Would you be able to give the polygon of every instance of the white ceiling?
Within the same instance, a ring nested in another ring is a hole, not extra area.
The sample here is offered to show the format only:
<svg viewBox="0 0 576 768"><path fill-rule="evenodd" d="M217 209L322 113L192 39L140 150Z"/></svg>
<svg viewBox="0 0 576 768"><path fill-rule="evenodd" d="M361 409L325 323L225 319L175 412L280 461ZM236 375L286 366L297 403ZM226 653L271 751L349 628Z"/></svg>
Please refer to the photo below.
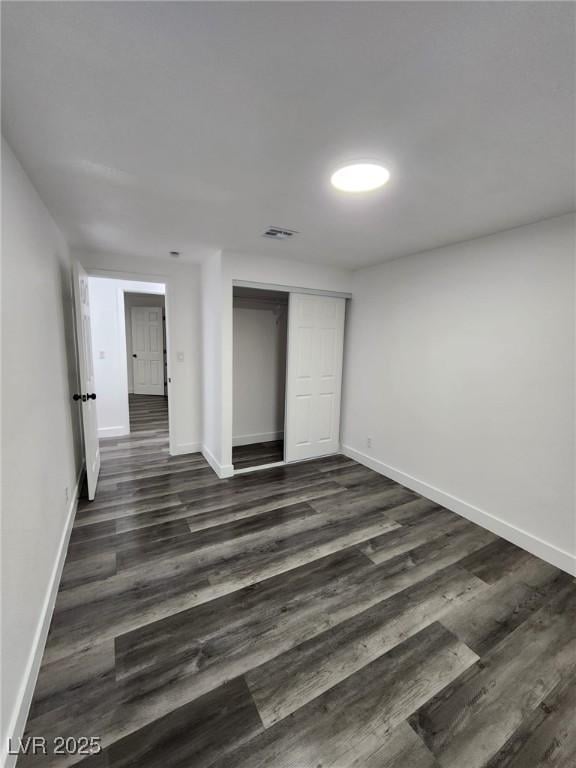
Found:
<svg viewBox="0 0 576 768"><path fill-rule="evenodd" d="M574 208L574 3L361 3L2 2L4 134L74 247L163 256L173 248L194 259L213 248L287 256L354 268L568 212ZM393 176L382 190L357 197L339 193L329 187L329 174L345 160L381 159ZM260 236L270 224L300 231L293 241L274 242Z"/></svg>

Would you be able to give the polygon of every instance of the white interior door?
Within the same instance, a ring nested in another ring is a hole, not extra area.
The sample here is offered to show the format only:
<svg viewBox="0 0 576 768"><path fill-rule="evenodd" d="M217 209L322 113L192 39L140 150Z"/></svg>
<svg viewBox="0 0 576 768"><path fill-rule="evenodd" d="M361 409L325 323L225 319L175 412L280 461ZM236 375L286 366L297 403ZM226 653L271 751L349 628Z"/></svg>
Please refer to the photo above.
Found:
<svg viewBox="0 0 576 768"><path fill-rule="evenodd" d="M340 410L345 306L345 299L307 294L290 293L288 335L288 352L285 438L285 458L287 462L313 458L335 453L339 451Z"/></svg>
<svg viewBox="0 0 576 768"><path fill-rule="evenodd" d="M164 364L162 307L132 307L131 312L133 369L133 394L164 395Z"/></svg>
<svg viewBox="0 0 576 768"><path fill-rule="evenodd" d="M100 467L100 454L97 427L96 396L94 384L94 374L91 335L91 322L89 301L88 278L83 268L76 262L74 272L75 279L74 292L75 297L76 329L78 346L79 366L81 392L74 396L82 412L85 458L87 476L88 496L90 500L94 500Z"/></svg>

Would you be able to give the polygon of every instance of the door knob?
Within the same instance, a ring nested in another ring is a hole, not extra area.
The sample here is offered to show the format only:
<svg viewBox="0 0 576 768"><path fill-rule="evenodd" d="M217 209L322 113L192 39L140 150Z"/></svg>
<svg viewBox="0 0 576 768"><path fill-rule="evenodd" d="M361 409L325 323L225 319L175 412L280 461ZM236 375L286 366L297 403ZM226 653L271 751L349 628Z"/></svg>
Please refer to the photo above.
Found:
<svg viewBox="0 0 576 768"><path fill-rule="evenodd" d="M95 400L96 398L96 393L86 394L86 398L89 399Z"/></svg>
<svg viewBox="0 0 576 768"><path fill-rule="evenodd" d="M133 359L134 358L137 358L137 354L132 354Z"/></svg>
<svg viewBox="0 0 576 768"><path fill-rule="evenodd" d="M83 397L79 394L74 394L73 396L73 400L76 401L83 399L81 398Z"/></svg>

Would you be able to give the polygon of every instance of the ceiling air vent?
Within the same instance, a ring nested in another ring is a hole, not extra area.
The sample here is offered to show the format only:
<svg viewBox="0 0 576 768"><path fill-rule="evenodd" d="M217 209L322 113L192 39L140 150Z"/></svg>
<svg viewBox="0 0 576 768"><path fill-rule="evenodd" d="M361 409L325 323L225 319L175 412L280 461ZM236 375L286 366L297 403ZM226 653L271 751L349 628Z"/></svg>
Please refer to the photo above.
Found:
<svg viewBox="0 0 576 768"><path fill-rule="evenodd" d="M291 238L298 233L295 231L282 228L271 226L263 234L263 236L269 238L279 240L285 240Z"/></svg>

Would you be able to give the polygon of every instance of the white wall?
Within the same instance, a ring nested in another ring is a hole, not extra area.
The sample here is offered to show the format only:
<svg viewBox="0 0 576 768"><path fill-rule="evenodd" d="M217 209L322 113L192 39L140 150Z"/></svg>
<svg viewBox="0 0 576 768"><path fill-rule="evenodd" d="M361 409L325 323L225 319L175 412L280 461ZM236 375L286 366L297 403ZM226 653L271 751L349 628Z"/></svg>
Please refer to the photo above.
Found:
<svg viewBox="0 0 576 768"><path fill-rule="evenodd" d="M147 293L125 293L124 298L125 324L126 352L126 356L128 379L128 392L133 394L133 374L132 341L132 320L131 311L132 307L160 307L164 308L165 303L163 295L158 295ZM160 286L162 291L164 291L164 286ZM149 284L151 287L155 284ZM166 389L166 380L165 382L165 391Z"/></svg>
<svg viewBox="0 0 576 768"><path fill-rule="evenodd" d="M6 142L2 142L2 567L2 765L4 761L8 735L19 737L24 726L51 615L74 509L74 496L81 466L81 443L78 405L73 403L72 394L78 390L71 294L72 288L71 265L66 243Z"/></svg>
<svg viewBox="0 0 576 768"><path fill-rule="evenodd" d="M282 438L284 427L287 317L287 299L282 302L234 297L233 311L233 445L242 445Z"/></svg>
<svg viewBox="0 0 576 768"><path fill-rule="evenodd" d="M343 438L348 453L567 570L574 567L575 538L574 481L574 277L575 236L573 215L555 219L355 272L345 356L344 419Z"/></svg>
<svg viewBox="0 0 576 768"><path fill-rule="evenodd" d="M115 276L120 279L165 283L168 343L169 396L170 449L173 454L193 452L200 450L202 442L202 356L201 313L201 270L198 264L168 258L164 260L110 253L80 252L77 257L91 275Z"/></svg>
<svg viewBox="0 0 576 768"><path fill-rule="evenodd" d="M221 474L222 434L222 412L221 408L222 396L222 263L221 254L217 254L205 260L202 265L202 285L201 298L202 320L202 372L203 376L202 431L203 439L202 449L204 455L216 472Z"/></svg>
<svg viewBox="0 0 576 768"><path fill-rule="evenodd" d="M164 293L164 285L160 284L107 278L89 277L90 306L95 383L98 432L99 438L104 438L129 434L130 430L128 398L129 386L129 373L133 367L127 365L128 356L125 311L125 292L134 291L149 291L154 294ZM158 301L158 296L151 295L150 302ZM164 297L160 296L160 301L164 302Z"/></svg>

